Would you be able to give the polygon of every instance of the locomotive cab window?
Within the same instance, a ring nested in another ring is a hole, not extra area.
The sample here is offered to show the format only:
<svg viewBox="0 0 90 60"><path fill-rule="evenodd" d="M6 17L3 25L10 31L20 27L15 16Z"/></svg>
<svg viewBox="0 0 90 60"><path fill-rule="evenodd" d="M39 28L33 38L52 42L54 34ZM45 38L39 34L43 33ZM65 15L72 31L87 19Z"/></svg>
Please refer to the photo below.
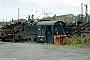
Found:
<svg viewBox="0 0 90 60"><path fill-rule="evenodd" d="M42 31L40 32L45 33L45 29L42 25L41 30Z"/></svg>
<svg viewBox="0 0 90 60"><path fill-rule="evenodd" d="M38 33L41 33L41 26L38 26Z"/></svg>
<svg viewBox="0 0 90 60"><path fill-rule="evenodd" d="M45 33L45 28L42 26L38 26L38 33Z"/></svg>

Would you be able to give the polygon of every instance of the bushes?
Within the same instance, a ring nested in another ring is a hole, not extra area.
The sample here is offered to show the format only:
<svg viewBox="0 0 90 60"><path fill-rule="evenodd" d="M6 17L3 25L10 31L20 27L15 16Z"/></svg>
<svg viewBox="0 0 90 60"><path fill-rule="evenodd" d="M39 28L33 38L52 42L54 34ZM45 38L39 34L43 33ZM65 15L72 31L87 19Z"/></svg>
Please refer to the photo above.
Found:
<svg viewBox="0 0 90 60"><path fill-rule="evenodd" d="M75 44L73 45L80 44L89 43L90 45L90 34L86 34L88 35L83 34L82 36L74 35L70 38L67 38L66 40L66 44Z"/></svg>
<svg viewBox="0 0 90 60"><path fill-rule="evenodd" d="M70 45L74 45L78 47L80 46L81 47L89 47L90 49L90 34L86 34L88 35L82 35L80 36L74 35L70 38L67 38L66 40L66 44L68 45L72 44Z"/></svg>
<svg viewBox="0 0 90 60"><path fill-rule="evenodd" d="M75 35L70 38L67 38L66 43L69 44L74 44L72 45L81 44L83 43L83 39L79 36Z"/></svg>
<svg viewBox="0 0 90 60"><path fill-rule="evenodd" d="M90 34L88 34L86 38L86 43L90 43Z"/></svg>

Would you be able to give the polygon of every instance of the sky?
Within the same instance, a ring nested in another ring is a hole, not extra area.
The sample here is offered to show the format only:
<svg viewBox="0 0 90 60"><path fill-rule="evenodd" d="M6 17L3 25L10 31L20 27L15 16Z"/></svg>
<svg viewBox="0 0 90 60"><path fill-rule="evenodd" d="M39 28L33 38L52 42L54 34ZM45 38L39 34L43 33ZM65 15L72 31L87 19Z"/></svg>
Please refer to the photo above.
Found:
<svg viewBox="0 0 90 60"><path fill-rule="evenodd" d="M13 20L12 19L13 17L14 20L18 19L18 7L19 9L19 18L21 18L28 19L26 17L29 15L35 14L34 15L36 19L37 17L40 18L45 17L48 12L48 15L46 16L52 16L56 14L57 15L73 14L77 15L81 13L81 3L83 3L83 7L84 11L83 9L83 14L85 14L85 8L84 4L88 4L88 14L90 14L90 0L0 0L0 21L4 21L2 20L7 21Z"/></svg>

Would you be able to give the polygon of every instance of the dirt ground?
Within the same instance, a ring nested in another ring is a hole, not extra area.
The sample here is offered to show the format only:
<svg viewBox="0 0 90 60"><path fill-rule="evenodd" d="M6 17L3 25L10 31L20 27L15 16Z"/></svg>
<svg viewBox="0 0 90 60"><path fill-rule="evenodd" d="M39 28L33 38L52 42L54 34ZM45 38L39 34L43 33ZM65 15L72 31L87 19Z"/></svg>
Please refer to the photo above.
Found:
<svg viewBox="0 0 90 60"><path fill-rule="evenodd" d="M47 44L43 43L45 44L41 43L26 43L28 42L24 43L17 43L5 42L1 42L0 40L0 60L90 60L90 50L86 49L80 48L69 47L56 45L51 44Z"/></svg>

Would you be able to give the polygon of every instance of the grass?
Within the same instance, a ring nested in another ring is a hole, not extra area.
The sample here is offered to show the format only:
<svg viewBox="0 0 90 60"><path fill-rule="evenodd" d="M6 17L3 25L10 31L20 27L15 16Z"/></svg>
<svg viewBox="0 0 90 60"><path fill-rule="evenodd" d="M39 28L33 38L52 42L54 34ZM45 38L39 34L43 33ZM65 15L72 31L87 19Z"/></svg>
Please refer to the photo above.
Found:
<svg viewBox="0 0 90 60"><path fill-rule="evenodd" d="M83 48L89 48L90 50L90 35L89 33L86 37L84 36L79 36L75 35L70 38L67 38L66 41L66 45L71 46Z"/></svg>

